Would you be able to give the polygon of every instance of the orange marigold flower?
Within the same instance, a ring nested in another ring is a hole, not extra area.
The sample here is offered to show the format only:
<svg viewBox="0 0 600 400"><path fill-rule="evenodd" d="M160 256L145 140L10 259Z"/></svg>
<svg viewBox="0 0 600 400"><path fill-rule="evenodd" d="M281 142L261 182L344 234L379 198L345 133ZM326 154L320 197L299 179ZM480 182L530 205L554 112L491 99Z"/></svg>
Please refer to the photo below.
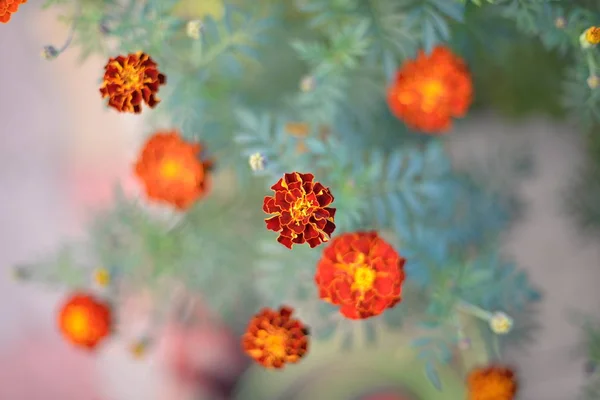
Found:
<svg viewBox="0 0 600 400"><path fill-rule="evenodd" d="M20 5L26 3L28 0L0 0L0 23L7 23L10 21L12 14L17 12Z"/></svg>
<svg viewBox="0 0 600 400"><path fill-rule="evenodd" d="M308 328L299 320L292 318L293 309L284 305L277 311L269 308L265 308L252 318L242 339L242 345L245 352L257 362L266 368L282 368L287 364L297 363L308 352L309 334Z"/></svg>
<svg viewBox="0 0 600 400"><path fill-rule="evenodd" d="M387 98L390 109L397 117L405 122L410 128L432 134L440 134L451 128L453 117L463 117L467 112L471 104L473 95L472 78L463 60L455 55L447 47L437 46L429 56L420 51L416 59L406 61L399 70L395 80L388 90Z"/></svg>
<svg viewBox="0 0 600 400"><path fill-rule="evenodd" d="M120 55L115 58L110 58L105 67L105 71L102 85L100 89L103 98L109 97L108 105L121 112L127 112L140 113L143 101L152 109L161 101L155 96L159 89L159 86L166 84L166 77L158 71L157 65L150 56L142 52L138 52L124 56Z"/></svg>
<svg viewBox="0 0 600 400"><path fill-rule="evenodd" d="M58 321L60 330L64 337L70 342L80 347L92 350L95 348L110 334L112 326L112 314L109 305L90 295L83 293L75 293L64 303L60 311Z"/></svg>
<svg viewBox="0 0 600 400"><path fill-rule="evenodd" d="M405 260L385 241L375 232L356 232L343 234L337 237L326 247L318 264L315 279L319 292L320 298L332 304L340 306L340 313L350 319L363 319L378 315L384 312L387 308L391 308L401 301L402 284L405 278L404 267Z"/></svg>
<svg viewBox="0 0 600 400"><path fill-rule="evenodd" d="M468 394L468 400L513 400L516 395L518 387L514 371L507 367L496 365L475 369L470 372L467 378Z"/></svg>
<svg viewBox="0 0 600 400"><path fill-rule="evenodd" d="M294 244L308 243L311 249L328 240L335 229L334 219L336 208L327 207L335 200L329 189L318 182L314 182L314 174L293 172L286 174L275 184L270 188L275 192L274 196L265 196L263 203L263 211L268 214L275 215L265 220L267 229L280 233L276 241L291 249Z"/></svg>
<svg viewBox="0 0 600 400"><path fill-rule="evenodd" d="M156 133L148 139L135 165L135 174L145 187L147 197L156 201L169 204L181 211L188 209L192 204L205 195L208 189L208 172L213 164L211 160L202 160L201 155L203 148L200 143L191 143L184 140L177 131L162 131Z"/></svg>
<svg viewBox="0 0 600 400"><path fill-rule="evenodd" d="M588 43L592 45L596 45L600 44L600 27L593 26L593 27L588 28L585 32L585 38Z"/></svg>

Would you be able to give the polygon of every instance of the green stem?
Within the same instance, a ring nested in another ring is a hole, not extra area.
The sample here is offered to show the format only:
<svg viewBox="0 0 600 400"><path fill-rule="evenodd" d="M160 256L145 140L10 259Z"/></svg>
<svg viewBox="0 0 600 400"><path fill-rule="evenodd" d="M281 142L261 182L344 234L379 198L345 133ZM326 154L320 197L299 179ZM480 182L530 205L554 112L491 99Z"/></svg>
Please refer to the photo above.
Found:
<svg viewBox="0 0 600 400"><path fill-rule="evenodd" d="M596 76L596 74L597 66L592 53L589 51L587 51L586 58L587 63L589 71L589 75L592 76Z"/></svg>
<svg viewBox="0 0 600 400"><path fill-rule="evenodd" d="M489 321L492 317L492 313L481 308L471 304L464 301L460 301L456 306L459 311L472 315L485 321Z"/></svg>

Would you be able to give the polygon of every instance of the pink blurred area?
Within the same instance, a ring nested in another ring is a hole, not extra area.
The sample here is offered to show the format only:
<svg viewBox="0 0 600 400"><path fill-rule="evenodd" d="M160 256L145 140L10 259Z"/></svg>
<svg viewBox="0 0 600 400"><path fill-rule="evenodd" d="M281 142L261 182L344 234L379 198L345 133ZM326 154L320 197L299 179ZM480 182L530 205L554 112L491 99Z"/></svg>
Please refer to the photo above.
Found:
<svg viewBox="0 0 600 400"><path fill-rule="evenodd" d="M168 326L142 360L135 359L129 351L131 337L113 337L95 353L83 352L64 343L55 327L56 310L65 293L59 288L24 285L9 279L11 266L17 263L34 261L54 250L59 243L82 234L85 223L94 209L110 205L113 185L119 181L129 194L138 190L131 174L131 165L143 133L141 117L120 114L106 110L98 92L98 83L105 61L100 57L93 57L81 66L77 62L78 50L69 50L53 62L40 58L41 47L50 44L59 46L67 36L67 28L56 22L56 14L39 10L41 2L29 2L21 7L9 24L0 26L0 48L4 62L0 63L0 296L0 400L190 400L223 398L218 386L228 384L240 370L241 361L236 340L217 322L192 329L174 324ZM143 315L145 311L135 309L131 312Z"/></svg>

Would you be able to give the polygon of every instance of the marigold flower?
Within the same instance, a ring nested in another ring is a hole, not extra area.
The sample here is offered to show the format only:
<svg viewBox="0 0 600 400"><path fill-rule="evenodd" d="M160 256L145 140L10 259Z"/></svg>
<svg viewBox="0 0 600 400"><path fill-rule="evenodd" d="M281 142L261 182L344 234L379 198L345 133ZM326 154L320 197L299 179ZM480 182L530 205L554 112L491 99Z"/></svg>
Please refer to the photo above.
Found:
<svg viewBox="0 0 600 400"><path fill-rule="evenodd" d="M320 298L332 304L340 306L340 313L350 319L363 319L379 315L389 308L393 307L401 301L402 284L405 278L404 267L405 260L384 240L375 232L356 232L342 234L334 239L324 250L322 257L318 262L315 281L318 288Z"/></svg>
<svg viewBox="0 0 600 400"><path fill-rule="evenodd" d="M592 45L598 45L600 42L600 27L593 26L593 27L588 28L585 32L585 38L588 43Z"/></svg>
<svg viewBox="0 0 600 400"><path fill-rule="evenodd" d="M202 145L198 143L189 143L182 138L177 131L159 131L148 139L135 165L135 174L145 187L146 193L149 199L164 203L169 204L181 211L188 209L195 202L206 194L208 183L208 172L212 166L212 160L201 160Z"/></svg>
<svg viewBox="0 0 600 400"><path fill-rule="evenodd" d="M94 297L84 293L75 293L62 305L59 315L58 322L60 330L63 335L68 341L77 346L91 350L95 348L110 334L112 326L112 314L109 305Z"/></svg>
<svg viewBox="0 0 600 400"><path fill-rule="evenodd" d="M0 23L7 23L10 21L12 14L17 12L20 5L26 3L28 0L0 0Z"/></svg>
<svg viewBox="0 0 600 400"><path fill-rule="evenodd" d="M334 219L336 208L327 207L335 200L329 189L318 182L314 182L314 174L293 172L286 174L270 188L276 193L272 196L265 196L263 203L263 211L274 216L265 220L267 229L280 233L276 241L291 249L294 244L308 243L313 248L324 242L328 241L335 228Z"/></svg>
<svg viewBox="0 0 600 400"><path fill-rule="evenodd" d="M468 395L468 400L513 400L517 394L518 385L514 371L509 368L502 366L495 365L482 368L477 368L471 371L467 377Z"/></svg>
<svg viewBox="0 0 600 400"><path fill-rule="evenodd" d="M242 345L245 352L257 362L266 368L282 369L286 364L298 363L308 351L309 339L309 329L299 320L292 318L293 308L283 306L277 311L269 308L265 308L252 318L242 339Z"/></svg>
<svg viewBox="0 0 600 400"><path fill-rule="evenodd" d="M158 71L157 65L150 56L142 52L137 52L126 56L120 55L115 58L110 58L105 67L104 79L100 91L102 98L110 98L107 105L121 112L127 112L140 113L142 108L142 102L145 102L150 108L154 108L160 101L156 96L160 85L166 84L166 77Z"/></svg>
<svg viewBox="0 0 600 400"><path fill-rule="evenodd" d="M407 61L403 64L398 72L395 80L389 88L387 96L389 108L395 115L413 129L432 134L440 134L452 127L452 118L463 117L467 112L472 102L473 92L472 79L466 65L462 59L455 55L447 47L437 46L429 56L420 51L416 59Z"/></svg>

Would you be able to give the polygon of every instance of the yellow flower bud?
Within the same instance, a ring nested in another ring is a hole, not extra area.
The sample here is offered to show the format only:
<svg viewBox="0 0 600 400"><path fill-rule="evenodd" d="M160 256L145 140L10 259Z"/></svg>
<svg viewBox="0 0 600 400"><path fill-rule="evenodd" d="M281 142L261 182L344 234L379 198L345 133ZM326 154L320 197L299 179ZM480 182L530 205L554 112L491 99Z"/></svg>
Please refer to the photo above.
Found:
<svg viewBox="0 0 600 400"><path fill-rule="evenodd" d="M499 335L508 333L511 331L513 324L513 319L505 313L501 312L495 312L491 317L489 321L490 328L494 333Z"/></svg>
<svg viewBox="0 0 600 400"><path fill-rule="evenodd" d="M94 281L97 285L101 287L105 287L109 285L111 280L111 276L109 271L105 268L99 268L94 271Z"/></svg>
<svg viewBox="0 0 600 400"><path fill-rule="evenodd" d="M584 31L580 36L579 40L582 48L585 49L598 45L600 42L600 27L592 26Z"/></svg>
<svg viewBox="0 0 600 400"><path fill-rule="evenodd" d="M587 82L588 86L592 89L594 89L598 87L600 83L600 79L599 77L595 75L592 75L588 77Z"/></svg>
<svg viewBox="0 0 600 400"><path fill-rule="evenodd" d="M201 32L202 28L202 22L199 20L192 20L187 23L186 28L186 32L187 36L191 38L196 40L200 39Z"/></svg>
<svg viewBox="0 0 600 400"><path fill-rule="evenodd" d="M314 77L310 76L306 76L304 77L303 77L300 83L300 90L305 93L314 90L314 89L316 85L316 81Z"/></svg>
<svg viewBox="0 0 600 400"><path fill-rule="evenodd" d="M249 158L249 164L252 170L255 171L260 171L264 170L265 164L265 160L263 156L259 153L253 153Z"/></svg>

